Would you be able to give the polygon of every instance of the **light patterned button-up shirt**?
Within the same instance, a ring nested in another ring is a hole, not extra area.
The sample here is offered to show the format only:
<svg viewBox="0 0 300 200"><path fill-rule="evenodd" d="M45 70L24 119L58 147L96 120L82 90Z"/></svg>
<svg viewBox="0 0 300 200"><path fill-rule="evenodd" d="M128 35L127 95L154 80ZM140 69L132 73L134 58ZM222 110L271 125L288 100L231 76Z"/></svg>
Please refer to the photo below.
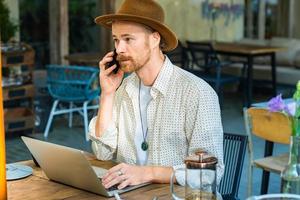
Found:
<svg viewBox="0 0 300 200"><path fill-rule="evenodd" d="M147 115L148 131L147 140L149 145L147 165L172 166L176 168L184 166L184 159L189 155L193 153L200 148L205 150L214 155L218 158L217 172L219 181L223 174L223 133L218 98L215 92L206 82L192 74L172 64L167 56L158 76L153 85L150 91L152 98L147 109ZM96 117L91 120L89 128L90 136L92 143L92 148L97 158L103 160L107 160L114 159L119 162L123 162L133 164L137 163L137 155L136 147L134 142L136 125L140 119L138 103L139 77L133 72L129 77L125 78L123 82L116 92L114 99L113 114L113 119L111 123L103 133L100 138L95 137L95 129Z"/></svg>

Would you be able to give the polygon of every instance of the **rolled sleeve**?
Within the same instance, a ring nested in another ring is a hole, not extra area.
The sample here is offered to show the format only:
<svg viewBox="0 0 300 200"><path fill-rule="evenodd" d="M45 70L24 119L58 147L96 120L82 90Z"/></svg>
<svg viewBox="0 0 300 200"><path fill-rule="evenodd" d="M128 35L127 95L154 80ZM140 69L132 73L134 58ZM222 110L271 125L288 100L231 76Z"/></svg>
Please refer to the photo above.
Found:
<svg viewBox="0 0 300 200"><path fill-rule="evenodd" d="M95 128L97 117L94 117L91 121L89 125L89 137L92 142L92 149L97 159L102 160L110 160L112 159L117 147L117 129L114 123L112 122L110 123L108 127L103 133L101 137L97 137L95 133Z"/></svg>

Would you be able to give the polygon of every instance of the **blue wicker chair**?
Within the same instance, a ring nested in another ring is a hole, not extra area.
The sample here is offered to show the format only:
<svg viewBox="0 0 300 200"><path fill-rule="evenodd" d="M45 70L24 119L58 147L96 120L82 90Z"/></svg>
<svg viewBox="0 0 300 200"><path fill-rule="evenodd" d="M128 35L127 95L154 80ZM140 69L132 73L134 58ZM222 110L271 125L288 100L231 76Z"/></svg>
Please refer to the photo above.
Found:
<svg viewBox="0 0 300 200"><path fill-rule="evenodd" d="M98 98L100 92L100 88L95 88L93 83L98 79L99 69L95 67L81 66L75 66L53 65L47 65L47 84L50 95L54 98L54 102L48 120L44 134L44 137L48 137L48 135L50 128L54 115L64 114L69 113L69 127L72 127L72 118L73 112L79 112L84 118L85 137L88 142L88 109L97 109L99 104L87 106L89 103ZM63 108L58 108L59 103L69 103L69 108L61 107Z"/></svg>

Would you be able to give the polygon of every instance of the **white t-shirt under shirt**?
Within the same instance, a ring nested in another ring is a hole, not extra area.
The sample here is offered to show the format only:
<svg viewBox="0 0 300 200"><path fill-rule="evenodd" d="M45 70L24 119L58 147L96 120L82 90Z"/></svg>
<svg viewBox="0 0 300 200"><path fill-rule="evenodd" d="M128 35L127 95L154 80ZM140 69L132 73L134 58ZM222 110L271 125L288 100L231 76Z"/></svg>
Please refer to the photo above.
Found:
<svg viewBox="0 0 300 200"><path fill-rule="evenodd" d="M142 118L138 118L135 120L137 120L136 124L137 124L135 136L134 140L136 148L137 154L137 164L140 165L144 165L147 163L148 151L149 150L144 151L141 147L141 146L144 141L144 137L146 142L147 140L147 132L148 127L147 122L147 109L148 105L152 98L150 94L151 87L147 86L145 86L140 80L140 89L139 94L140 92L140 99L139 97L140 102L138 106L140 106L140 112L142 116L138 116ZM143 128L141 124L141 123L143 123Z"/></svg>

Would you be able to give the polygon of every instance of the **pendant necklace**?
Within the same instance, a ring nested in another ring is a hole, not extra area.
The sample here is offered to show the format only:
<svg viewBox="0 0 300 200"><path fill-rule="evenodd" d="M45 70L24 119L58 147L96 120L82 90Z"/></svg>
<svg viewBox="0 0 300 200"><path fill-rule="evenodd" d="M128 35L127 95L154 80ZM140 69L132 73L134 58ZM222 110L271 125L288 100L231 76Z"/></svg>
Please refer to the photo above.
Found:
<svg viewBox="0 0 300 200"><path fill-rule="evenodd" d="M148 126L145 133L144 131L143 122L143 121L141 113L141 107L140 103L141 99L140 95L141 85L141 81L140 79L139 88L139 106L140 118L142 130L143 136L143 141L141 145L141 149L144 151L146 151L148 148L148 144L146 140L148 131Z"/></svg>

